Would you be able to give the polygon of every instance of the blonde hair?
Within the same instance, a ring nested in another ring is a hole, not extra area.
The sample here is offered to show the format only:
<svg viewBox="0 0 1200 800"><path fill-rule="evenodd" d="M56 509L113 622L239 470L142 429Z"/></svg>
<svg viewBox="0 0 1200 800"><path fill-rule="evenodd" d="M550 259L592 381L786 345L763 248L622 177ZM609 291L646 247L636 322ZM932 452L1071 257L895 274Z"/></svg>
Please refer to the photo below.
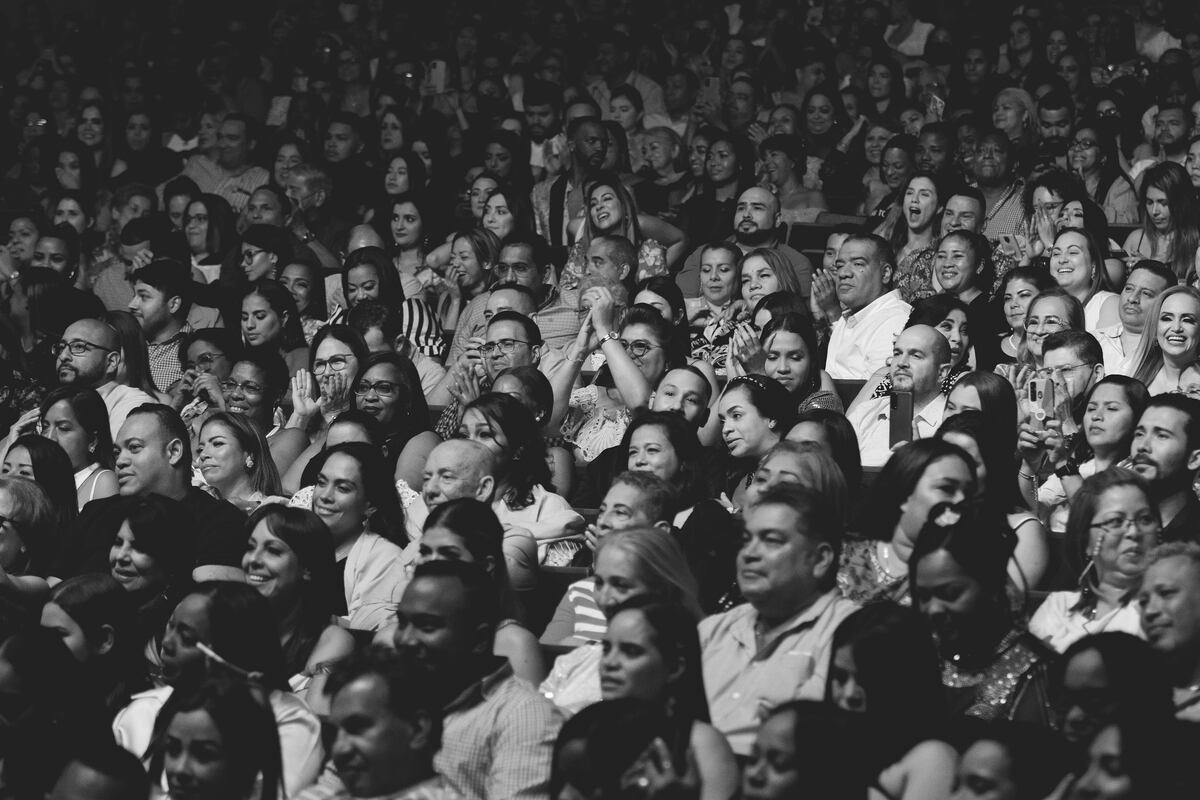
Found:
<svg viewBox="0 0 1200 800"><path fill-rule="evenodd" d="M1176 285L1168 288L1157 296L1146 317L1146 322L1133 357L1132 362L1135 366L1131 376L1148 387L1163 367L1164 361L1161 347L1158 341L1157 322L1166 299L1177 294L1187 294L1192 298L1200 310L1200 291L1188 285ZM1197 354L1193 354L1194 361Z"/></svg>
<svg viewBox="0 0 1200 800"><path fill-rule="evenodd" d="M601 538L595 554L597 563L602 552L615 548L632 557L639 577L648 584L658 599L680 604L698 619L703 616L698 597L698 584L688 565L685 554L673 535L655 527L636 527L609 533Z"/></svg>

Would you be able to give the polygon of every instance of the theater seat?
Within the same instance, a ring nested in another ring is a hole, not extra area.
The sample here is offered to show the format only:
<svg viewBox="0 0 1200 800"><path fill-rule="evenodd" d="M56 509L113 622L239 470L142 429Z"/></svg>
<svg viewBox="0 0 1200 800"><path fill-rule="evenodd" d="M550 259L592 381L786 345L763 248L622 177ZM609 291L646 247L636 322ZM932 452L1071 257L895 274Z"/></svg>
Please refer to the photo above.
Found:
<svg viewBox="0 0 1200 800"><path fill-rule="evenodd" d="M835 389L842 402L844 408L848 408L866 383L864 380L838 380L834 380Z"/></svg>
<svg viewBox="0 0 1200 800"><path fill-rule="evenodd" d="M524 607L520 610L527 627L536 637L540 637L552 617L557 606L571 584L589 576L590 572L587 568L571 567L539 567L537 586L531 591L522 593L520 600Z"/></svg>

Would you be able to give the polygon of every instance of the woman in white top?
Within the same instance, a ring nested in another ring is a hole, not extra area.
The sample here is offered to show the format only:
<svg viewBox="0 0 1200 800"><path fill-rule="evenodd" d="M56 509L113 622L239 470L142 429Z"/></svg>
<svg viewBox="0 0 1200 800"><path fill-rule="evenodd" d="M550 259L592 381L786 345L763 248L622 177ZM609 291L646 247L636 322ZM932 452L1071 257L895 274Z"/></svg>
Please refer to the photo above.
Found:
<svg viewBox="0 0 1200 800"><path fill-rule="evenodd" d="M41 404L38 430L42 435L58 444L67 454L75 473L78 505L80 509L89 501L115 495L118 489L116 476L112 469L113 450L108 413L102 398L93 390L64 386L49 393Z"/></svg>
<svg viewBox="0 0 1200 800"><path fill-rule="evenodd" d="M1119 323L1118 313L1119 299L1117 294L1108 290L1108 278L1104 266L1104 252L1094 238L1085 229L1065 228L1057 234L1050 255L1049 264L1051 276L1059 286L1080 301L1084 308L1084 329L1090 332Z"/></svg>
<svg viewBox="0 0 1200 800"><path fill-rule="evenodd" d="M1187 391L1195 385L1200 385L1200 371L1197 367L1197 359L1200 354L1200 291L1189 286L1177 285L1169 288L1158 296L1146 317L1146 323L1132 361L1134 368L1132 375L1147 387L1151 396L1168 392Z"/></svg>
<svg viewBox="0 0 1200 800"><path fill-rule="evenodd" d="M1078 576L1079 590L1051 593L1030 620L1029 630L1060 653L1083 636L1106 631L1120 631L1141 636L1140 611L1136 598L1146 568L1149 551L1156 545L1161 529L1160 518L1144 481L1132 471L1114 467L1089 477L1074 497L1067 526L1066 556L1068 569Z"/></svg>

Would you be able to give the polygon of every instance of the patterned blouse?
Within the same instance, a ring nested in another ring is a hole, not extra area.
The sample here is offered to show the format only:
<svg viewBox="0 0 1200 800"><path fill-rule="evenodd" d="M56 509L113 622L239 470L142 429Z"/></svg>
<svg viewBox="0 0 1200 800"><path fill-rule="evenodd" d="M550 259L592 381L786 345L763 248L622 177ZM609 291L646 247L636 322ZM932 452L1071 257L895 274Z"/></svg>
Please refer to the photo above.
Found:
<svg viewBox="0 0 1200 800"><path fill-rule="evenodd" d="M932 269L936 249L931 247L912 251L898 261L894 288L898 289L903 300L910 304L935 294L932 276Z"/></svg>

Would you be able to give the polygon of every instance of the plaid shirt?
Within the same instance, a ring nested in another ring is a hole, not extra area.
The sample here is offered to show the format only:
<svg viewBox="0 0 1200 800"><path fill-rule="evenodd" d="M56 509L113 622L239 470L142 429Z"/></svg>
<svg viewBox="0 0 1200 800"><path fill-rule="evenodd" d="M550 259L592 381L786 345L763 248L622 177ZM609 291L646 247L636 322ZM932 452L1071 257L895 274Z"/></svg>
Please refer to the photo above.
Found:
<svg viewBox="0 0 1200 800"><path fill-rule="evenodd" d="M443 727L442 746L434 761L435 770L468 800L547 800L553 746L563 720L562 713L531 684L515 677L508 662L504 661L503 666L473 685L448 706Z"/></svg>
<svg viewBox="0 0 1200 800"><path fill-rule="evenodd" d="M149 365L152 378L159 391L166 392L176 382L181 379L183 372L179 357L179 348L182 341L191 331L191 326L185 323L178 333L162 343L148 343Z"/></svg>

